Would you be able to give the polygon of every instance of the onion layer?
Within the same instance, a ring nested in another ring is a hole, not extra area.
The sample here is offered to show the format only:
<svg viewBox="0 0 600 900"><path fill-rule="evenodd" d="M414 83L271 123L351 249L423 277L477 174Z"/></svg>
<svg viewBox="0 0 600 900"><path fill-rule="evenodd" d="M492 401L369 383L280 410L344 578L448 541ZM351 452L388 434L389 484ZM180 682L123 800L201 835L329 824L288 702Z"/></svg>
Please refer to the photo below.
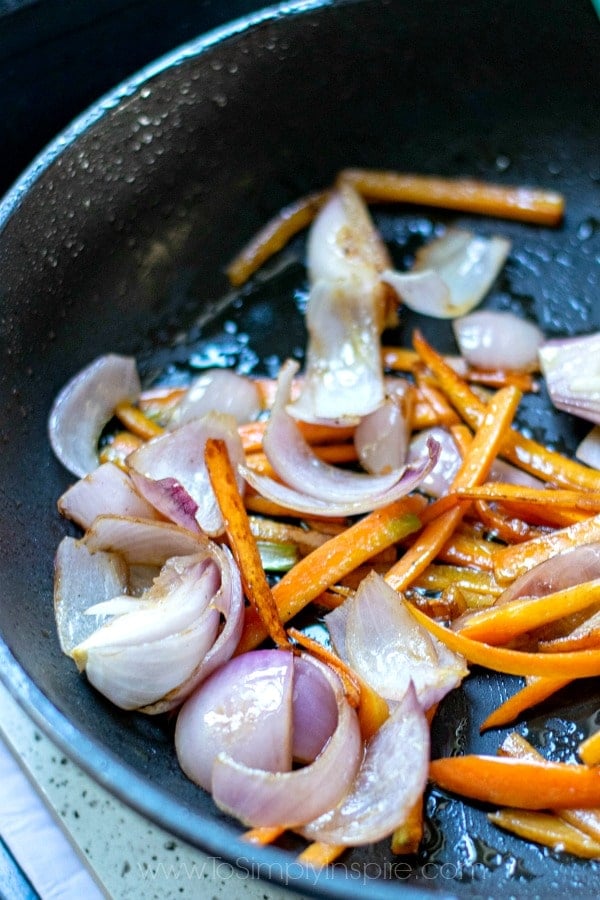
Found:
<svg viewBox="0 0 600 900"><path fill-rule="evenodd" d="M471 365L484 369L503 369L528 372L536 369L538 364L538 350L544 341L544 336L538 326L507 311L481 310L453 320L453 329L461 354Z"/></svg>
<svg viewBox="0 0 600 900"><path fill-rule="evenodd" d="M170 413L167 427L171 430L211 412L219 412L233 416L238 423L248 422L256 418L261 408L260 392L255 382L230 370L212 369L204 372L192 381L185 394Z"/></svg>
<svg viewBox="0 0 600 900"><path fill-rule="evenodd" d="M539 360L551 400L555 407L600 425L600 332L585 336L547 341L539 350Z"/></svg>

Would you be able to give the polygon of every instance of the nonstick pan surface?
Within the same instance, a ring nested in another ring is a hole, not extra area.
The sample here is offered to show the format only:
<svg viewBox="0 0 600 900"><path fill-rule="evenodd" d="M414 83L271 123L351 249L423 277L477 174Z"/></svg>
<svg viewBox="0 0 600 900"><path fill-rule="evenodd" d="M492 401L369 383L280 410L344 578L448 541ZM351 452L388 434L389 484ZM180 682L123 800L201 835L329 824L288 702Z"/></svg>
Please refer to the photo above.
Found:
<svg viewBox="0 0 600 900"><path fill-rule="evenodd" d="M266 849L252 849L238 839L241 829L183 776L174 757L171 721L120 712L94 692L59 650L52 613L52 557L68 526L56 512L56 500L71 481L47 446L46 419L54 395L69 377L99 354L111 351L135 355L146 384L166 375L174 382L210 364L232 365L243 371L271 373L285 356L301 353L305 340L300 303L305 285L302 237L297 238L268 271L237 293L230 293L223 271L230 258L267 218L294 198L329 183L340 168L360 165L549 187L565 193L568 211L562 227L550 229L411 207L374 207L374 215L398 263L403 264L437 224L453 222L489 234L504 234L514 242L509 262L485 304L537 320L548 336L589 332L600 327L599 271L600 249L600 25L589 2L495 0L460 3L365 0L361 2L305 3L266 11L200 38L134 76L85 113L38 158L0 205L1 401L0 654L2 678L31 715L68 754L117 795L170 831L242 869L321 897L425 896L503 897L597 896L599 865L546 851L490 827L484 808L429 791L427 835L419 857L394 858L386 842L349 852L327 873L305 874L294 861L294 839ZM478 724L515 686L516 680L479 670L441 706L433 730L435 754L470 751L495 753L504 731L478 736ZM599 717L596 679L562 693L517 726L544 752L565 760ZM523 401L520 425L538 440L572 452L587 427L550 409L544 391ZM449 326L404 312L400 329L388 339L407 344L415 324L442 350L454 349Z"/></svg>

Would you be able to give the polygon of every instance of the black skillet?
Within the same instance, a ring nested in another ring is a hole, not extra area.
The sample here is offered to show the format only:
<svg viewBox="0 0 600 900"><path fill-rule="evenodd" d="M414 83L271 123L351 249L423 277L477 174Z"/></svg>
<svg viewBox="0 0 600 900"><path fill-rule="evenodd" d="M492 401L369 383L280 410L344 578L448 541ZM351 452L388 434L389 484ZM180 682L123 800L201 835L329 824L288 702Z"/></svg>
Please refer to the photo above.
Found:
<svg viewBox="0 0 600 900"><path fill-rule="evenodd" d="M31 715L66 752L119 797L182 838L241 868L309 894L335 897L444 896L479 897L597 895L599 864L545 851L490 827L483 808L431 791L427 800L428 824L422 853L416 858L392 858L386 843L349 852L327 876L303 874L294 862L295 841L256 851L239 841L240 829L181 775L174 756L170 722L119 712L94 692L59 650L52 615L52 560L58 542L69 528L56 513L55 501L71 480L51 454L46 439L47 412L58 387L95 356L110 351L135 354L147 384L166 374L175 381L216 360L252 372L270 371L284 356L301 353L305 338L300 310L304 283L302 238L294 241L265 279L255 279L237 295L230 294L222 269L238 248L281 206L309 190L328 184L340 167L361 165L547 186L566 193L566 222L556 230L408 207L373 210L400 266L438 223L455 222L488 233L506 234L514 243L510 259L486 304L536 319L548 335L583 333L600 327L599 277L600 241L600 25L589 1L475 0L468 2L366 0L286 6L246 19L188 45L127 81L77 120L32 166L0 205L1 408L0 655L2 678ZM478 736L478 722L513 689L514 680L478 671L442 705L434 727L434 753L470 750L494 753L504 731ZM518 726L546 754L565 759L598 717L597 685L591 679L533 713ZM571 452L587 428L566 415L551 413L543 393L524 402L521 423L538 439ZM408 343L415 322L442 349L452 348L449 327L406 314L394 340Z"/></svg>

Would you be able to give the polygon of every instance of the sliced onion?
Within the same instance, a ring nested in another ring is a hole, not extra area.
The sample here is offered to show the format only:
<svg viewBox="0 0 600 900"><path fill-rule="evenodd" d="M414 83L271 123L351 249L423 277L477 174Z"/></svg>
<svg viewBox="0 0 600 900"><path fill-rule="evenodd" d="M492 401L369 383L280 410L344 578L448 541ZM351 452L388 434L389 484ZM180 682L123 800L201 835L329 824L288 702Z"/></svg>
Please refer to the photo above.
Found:
<svg viewBox="0 0 600 900"><path fill-rule="evenodd" d="M269 772L290 771L292 764L292 713L294 674L294 660L292 652L275 650L260 650L235 657L217 670L186 701L178 714L175 737L178 762L188 778L207 790L211 791L213 766L219 753L224 752L246 765L259 767Z"/></svg>
<svg viewBox="0 0 600 900"><path fill-rule="evenodd" d="M309 840L349 846L360 846L378 841L388 836L406 820L412 808L422 795L427 781L430 751L429 730L426 718L417 700L414 686L410 683L404 696L392 713L367 744L366 752L351 790L337 806L303 827L300 833Z"/></svg>
<svg viewBox="0 0 600 900"><path fill-rule="evenodd" d="M587 434L577 447L575 454L576 458L592 468L600 469L600 426L594 426L591 431Z"/></svg>
<svg viewBox="0 0 600 900"><path fill-rule="evenodd" d="M154 438L129 455L127 462L131 468L145 477L158 481L173 479L181 485L197 505L196 520L203 531L212 536L220 535L224 529L224 523L211 485L204 459L205 444L208 438L217 438L225 441L234 470L244 461L244 453L235 418L221 413L207 413L200 419L195 419L173 431ZM242 493L244 489L243 478L238 476L238 487Z"/></svg>
<svg viewBox="0 0 600 900"><path fill-rule="evenodd" d="M138 492L154 510L155 514L159 513L174 523L190 531L199 531L200 527L197 520L198 505L183 486L175 478L164 478L157 480L147 477L132 469L130 473L131 480Z"/></svg>
<svg viewBox="0 0 600 900"><path fill-rule="evenodd" d="M319 666L335 693L338 715L336 728L321 752L312 763L294 771L273 773L237 762L224 752L219 755L214 764L212 778L212 795L218 807L250 826L266 826L297 827L317 817L337 804L347 792L358 770L363 748L357 716L345 698L340 681L331 670L311 659L310 664Z"/></svg>
<svg viewBox="0 0 600 900"><path fill-rule="evenodd" d="M382 278L394 288L406 306L419 313L438 318L453 318L464 315L476 307L487 293L502 267L510 251L511 244L508 240L499 237L485 238L459 229L451 228L420 250L410 274L417 277L414 283L409 282L406 275L390 271L385 272ZM429 285L421 284L417 279L426 276L431 278ZM438 279L442 281L447 290L442 289Z"/></svg>
<svg viewBox="0 0 600 900"><path fill-rule="evenodd" d="M549 340L539 350L539 360L551 400L555 407L600 425L600 332L580 337Z"/></svg>
<svg viewBox="0 0 600 900"><path fill-rule="evenodd" d="M98 358L82 370L64 386L56 398L51 409L48 422L49 439L55 455L70 472L80 478L92 472L98 464L98 441L103 428L113 415L115 408L120 402L137 400L141 387L134 358L109 354Z"/></svg>
<svg viewBox="0 0 600 900"><path fill-rule="evenodd" d="M167 426L170 430L198 418L209 412L220 412L233 416L238 423L250 422L256 418L261 409L261 397L257 384L251 379L229 370L211 368L194 379L184 395L170 413Z"/></svg>
<svg viewBox="0 0 600 900"><path fill-rule="evenodd" d="M402 597L375 572L371 572L361 583L355 594L324 618L338 655L344 660L384 698L393 703L402 699L411 680L414 684L420 704L425 711L438 702L451 690L458 686L468 672L463 659L451 651L419 625L410 614Z"/></svg>
<svg viewBox="0 0 600 900"><path fill-rule="evenodd" d="M126 563L119 554L102 551L91 553L82 542L67 536L60 542L55 559L54 584L54 612L61 649L66 655L70 655L74 647L96 630L106 614L101 609L95 612L94 617L85 615L87 608L93 603L97 605L128 590L128 575Z"/></svg>
<svg viewBox="0 0 600 900"><path fill-rule="evenodd" d="M388 396L377 410L362 418L355 431L354 442L360 463L366 471L372 474L384 474L401 468L406 462L410 433L410 424L400 398L393 396Z"/></svg>
<svg viewBox="0 0 600 900"><path fill-rule="evenodd" d="M292 418L287 413L285 407L291 381L298 365L290 360L281 369L277 396L263 440L264 450L276 473L287 484L283 485L270 478L254 474L246 467L241 467L241 471L248 482L263 495L295 510L308 513L317 511L331 516L356 514L384 505L416 488L422 479L434 467L437 457L437 445L431 441L427 448L427 456L412 466L403 467L386 475L377 476L354 472L330 465L320 460L304 439Z"/></svg>
<svg viewBox="0 0 600 900"><path fill-rule="evenodd" d="M311 422L323 420L352 421L374 410L383 402L384 394L379 338L387 320L388 293L380 282L380 272L391 264L387 252L371 220L366 204L353 188L344 184L332 197L319 213L309 232L307 258L310 286L306 320L309 336L306 357L306 373L300 396L289 408L294 417Z"/></svg>
<svg viewBox="0 0 600 900"><path fill-rule="evenodd" d="M320 668L313 665L309 659L300 656L294 659L293 729L293 746L292 751L294 760L306 763L316 758L332 735L338 721L338 713L336 696L328 679Z"/></svg>
<svg viewBox="0 0 600 900"><path fill-rule="evenodd" d="M243 622L243 601L238 571L228 550L213 545L193 556L169 558L154 582L141 599L128 604L117 598L116 604L104 603L100 608L114 613L113 617L76 646L70 654L94 686L116 705L124 709L140 709L149 713L164 712L179 705L214 668L215 660L206 665L208 655L218 644L221 612L234 621L235 641L227 640L229 652L233 653Z"/></svg>
<svg viewBox="0 0 600 900"><path fill-rule="evenodd" d="M584 582L600 578L600 543L595 542L581 545L570 550L556 555L532 568L518 577L514 581L496 600L496 604L506 603L524 597L538 597L553 593Z"/></svg>
<svg viewBox="0 0 600 900"><path fill-rule="evenodd" d="M462 458L456 442L449 431L438 426L421 431L412 438L409 446L408 463L412 465L421 458L430 440L434 440L439 447L439 454L435 467L426 474L419 486L420 490L432 497L440 497L446 494L462 462Z"/></svg>
<svg viewBox="0 0 600 900"><path fill-rule="evenodd" d="M538 326L507 311L482 310L455 319L453 323L454 332L461 354L471 365L484 369L503 369L526 372L536 370L538 363L538 350L544 341L544 335Z"/></svg>
<svg viewBox="0 0 600 900"><path fill-rule="evenodd" d="M92 472L72 485L58 500L58 508L62 515L74 521L84 529L88 528L98 515L109 514L151 519L158 518L158 513L154 507L137 492L128 474L110 461L99 466Z"/></svg>
<svg viewBox="0 0 600 900"><path fill-rule="evenodd" d="M103 515L97 518L84 536L83 541L89 551L93 553L99 550L118 553L125 559L128 565L161 566L171 557L192 555L206 549L208 545L207 538L200 533L192 533L174 524L122 516Z"/></svg>

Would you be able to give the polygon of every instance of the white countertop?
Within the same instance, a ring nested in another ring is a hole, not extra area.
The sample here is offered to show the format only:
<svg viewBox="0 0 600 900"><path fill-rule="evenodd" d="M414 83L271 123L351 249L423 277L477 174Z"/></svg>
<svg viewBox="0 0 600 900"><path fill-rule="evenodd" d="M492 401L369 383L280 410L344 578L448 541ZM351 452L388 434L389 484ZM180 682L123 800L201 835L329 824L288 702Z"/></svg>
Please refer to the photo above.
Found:
<svg viewBox="0 0 600 900"><path fill-rule="evenodd" d="M206 897L212 900L297 900L298 894L254 880L247 874L239 873L224 861L204 854L167 833L124 805L98 785L49 741L17 704L4 687L0 684L0 782L2 789L0 808L0 835L42 900L94 900L105 897L115 900L181 900ZM34 899L35 893L17 895Z"/></svg>

